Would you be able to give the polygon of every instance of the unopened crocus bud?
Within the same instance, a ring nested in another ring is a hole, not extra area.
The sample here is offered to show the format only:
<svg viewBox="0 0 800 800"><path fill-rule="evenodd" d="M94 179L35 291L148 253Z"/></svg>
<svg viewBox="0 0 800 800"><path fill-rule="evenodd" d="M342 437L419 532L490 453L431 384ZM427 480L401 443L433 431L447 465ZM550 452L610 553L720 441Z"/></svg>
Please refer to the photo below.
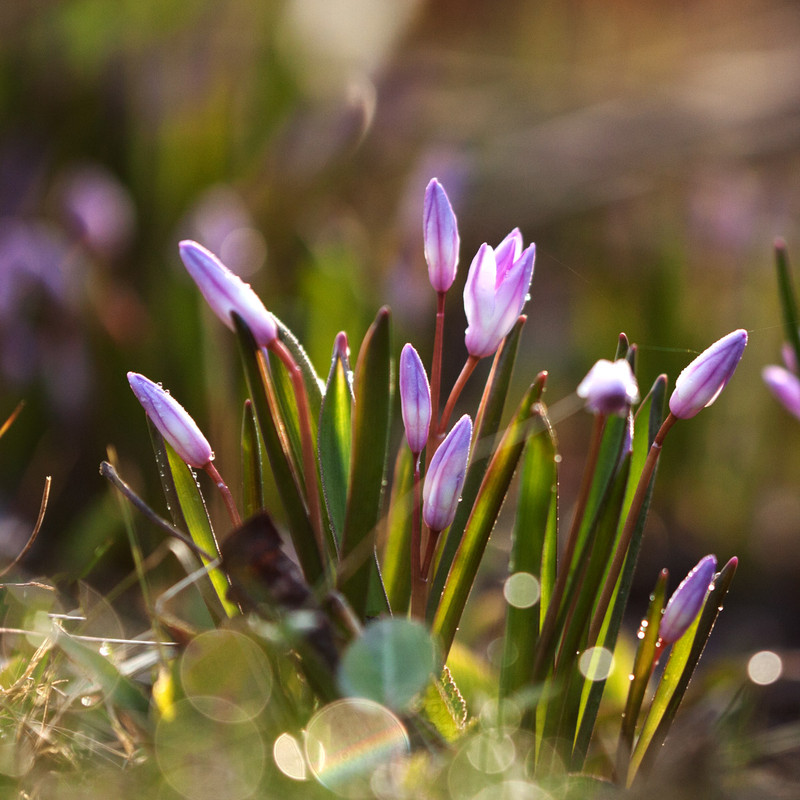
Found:
<svg viewBox="0 0 800 800"><path fill-rule="evenodd" d="M782 405L795 417L800 418L800 378L792 372L779 366L766 366L762 372L762 378L771 392Z"/></svg>
<svg viewBox="0 0 800 800"><path fill-rule="evenodd" d="M250 285L244 282L227 268L215 255L194 241L186 240L179 243L180 256L188 272L195 282L211 308L227 327L234 331L232 312L238 314L250 329L257 344L261 347L268 347L278 336L277 323Z"/></svg>
<svg viewBox="0 0 800 800"><path fill-rule="evenodd" d="M424 253L428 267L430 282L437 292L446 292L451 286L455 278L459 257L460 242L456 218L446 192L435 177L429 183L426 189L424 201L423 226Z"/></svg>
<svg viewBox="0 0 800 800"><path fill-rule="evenodd" d="M687 419L693 417L700 411L714 402L732 376L741 358L748 339L747 331L739 329L720 339L703 352L682 371L678 377L669 402L670 411L676 418Z"/></svg>
<svg viewBox="0 0 800 800"><path fill-rule="evenodd" d="M712 555L707 555L694 567L674 592L668 602L660 623L659 636L664 644L670 644L681 638L695 620L704 603L706 595L713 580L716 568L716 558Z"/></svg>
<svg viewBox="0 0 800 800"><path fill-rule="evenodd" d="M586 401L586 408L593 413L608 414L623 416L627 413L631 405L639 401L638 385L629 362L625 359L620 359L613 362L606 359L599 359L577 387L577 394Z"/></svg>
<svg viewBox="0 0 800 800"><path fill-rule="evenodd" d="M439 532L449 527L453 520L458 506L467 468L472 430L472 421L468 415L464 415L455 425L435 453L426 474L423 490L423 519L432 531Z"/></svg>
<svg viewBox="0 0 800 800"><path fill-rule="evenodd" d="M128 371L127 377L132 390L147 414L160 433L185 463L194 468L204 468L215 458L209 443L195 422L185 409L162 387L140 374Z"/></svg>
<svg viewBox="0 0 800 800"><path fill-rule="evenodd" d="M521 252L522 238L520 232L514 229L495 250L487 244L482 245L471 264L464 290L464 304L468 325L465 338L466 347L471 356L480 358L493 354L518 318L526 302L534 268L535 248L533 244Z"/></svg>
<svg viewBox="0 0 800 800"><path fill-rule="evenodd" d="M419 355L411 344L407 342L401 353L399 365L399 379L401 410L407 441L412 452L416 457L422 452L427 442L431 417L431 397L428 379Z"/></svg>

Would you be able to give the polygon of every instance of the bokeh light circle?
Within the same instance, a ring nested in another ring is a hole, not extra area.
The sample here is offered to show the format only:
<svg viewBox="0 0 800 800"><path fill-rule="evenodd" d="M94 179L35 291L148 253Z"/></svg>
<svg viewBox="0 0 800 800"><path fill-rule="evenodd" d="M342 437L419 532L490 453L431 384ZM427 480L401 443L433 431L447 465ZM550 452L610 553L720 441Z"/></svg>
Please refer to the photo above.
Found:
<svg viewBox="0 0 800 800"><path fill-rule="evenodd" d="M189 643L180 661L180 672L181 684L187 697L199 712L221 722L236 722L255 718L267 704L272 688L272 675L266 655L253 640L236 631L221 629L201 633Z"/></svg>
<svg viewBox="0 0 800 800"><path fill-rule="evenodd" d="M258 728L251 719L225 724L201 714L189 700L182 700L175 704L171 719L162 718L156 729L154 744L157 762L164 778L173 789L190 800L244 800L254 794L261 780L266 761L266 750Z"/></svg>
<svg viewBox="0 0 800 800"><path fill-rule="evenodd" d="M754 654L749 660L747 666L747 670L748 676L752 682L761 685L768 685L774 683L781 677L783 670L783 663L781 658L777 653L770 651L761 651Z"/></svg>
<svg viewBox="0 0 800 800"><path fill-rule="evenodd" d="M302 781L307 779L307 769L301 746L297 739L291 734L284 732L278 736L273 745L273 758L278 769L288 777L294 780Z"/></svg>
<svg viewBox="0 0 800 800"><path fill-rule="evenodd" d="M551 800L552 796L536 784L521 780L508 780L500 783L485 787L472 797L471 800Z"/></svg>
<svg viewBox="0 0 800 800"><path fill-rule="evenodd" d="M509 605L521 609L530 607L538 603L541 595L541 586L539 581L532 573L522 572L516 572L508 577L504 583L503 592L505 598Z"/></svg>
<svg viewBox="0 0 800 800"><path fill-rule="evenodd" d="M614 665L613 654L608 649L601 647L590 647L580 655L578 663L579 669L586 679L592 681L599 681L607 679L612 672Z"/></svg>
<svg viewBox="0 0 800 800"><path fill-rule="evenodd" d="M311 718L306 729L305 753L308 765L315 778L325 787L344 797L359 797L369 793L370 779L376 768L409 752L409 739L403 724L389 709L373 701L361 698L351 698L334 702L324 707Z"/></svg>

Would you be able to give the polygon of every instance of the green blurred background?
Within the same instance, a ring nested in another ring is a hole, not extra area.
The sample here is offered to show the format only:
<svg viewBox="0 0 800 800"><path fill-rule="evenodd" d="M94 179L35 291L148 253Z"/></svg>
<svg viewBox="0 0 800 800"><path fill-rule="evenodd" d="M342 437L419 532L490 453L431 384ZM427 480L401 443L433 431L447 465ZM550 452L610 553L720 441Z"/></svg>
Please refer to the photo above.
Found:
<svg viewBox="0 0 800 800"><path fill-rule="evenodd" d="M35 520L45 474L53 476L53 494L42 534L25 566L33 572L75 578L93 564L91 580L103 589L129 568L119 506L96 470L112 443L125 477L162 510L145 421L124 377L129 368L164 382L197 419L213 443L223 475L236 476L241 389L233 338L204 309L177 258L179 238L199 239L255 285L268 306L304 340L319 371L326 375L334 334L347 329L354 351L381 303L394 309L396 351L410 338L428 360L435 303L421 255L422 194L429 177L439 176L452 198L462 230L462 267L450 304L445 382L452 382L463 363L463 318L458 295L473 254L483 241L495 243L516 224L539 248L517 378L520 386L545 368L564 458L562 516L568 518L591 420L568 397L596 358L612 356L620 330L640 345L639 381L646 386L662 371L674 378L695 353L734 328L747 327L752 337L739 373L714 408L674 429L666 448L638 575L646 593L663 565L681 575L706 552L741 557L741 569L716 641L735 653L797 644L800 607L800 425L769 397L759 378L762 366L778 360L782 336L771 250L774 236L782 235L800 265L800 4L773 0L471 2L465 0L7 0L0 5L0 417L25 399L25 411L0 443L0 560L7 561L19 550ZM485 586L497 588L490 566L501 565L504 531L499 529ZM467 411L481 389L479 376L462 404ZM159 537L137 521L148 550Z"/></svg>

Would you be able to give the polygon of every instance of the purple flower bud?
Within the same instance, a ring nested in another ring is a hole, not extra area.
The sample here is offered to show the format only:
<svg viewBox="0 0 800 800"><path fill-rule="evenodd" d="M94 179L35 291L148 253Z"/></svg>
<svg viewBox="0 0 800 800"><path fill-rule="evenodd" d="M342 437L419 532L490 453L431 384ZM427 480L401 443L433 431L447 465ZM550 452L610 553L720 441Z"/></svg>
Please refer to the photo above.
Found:
<svg viewBox="0 0 800 800"><path fill-rule="evenodd" d="M224 266L216 256L194 241L186 240L179 243L180 255L187 270L195 282L211 308L227 327L233 330L232 312L237 313L251 330L257 344L261 347L267 347L278 337L278 329L274 318L251 287Z"/></svg>
<svg viewBox="0 0 800 800"><path fill-rule="evenodd" d="M600 358L577 387L577 394L586 401L586 408L593 413L623 415L627 414L631 405L639 401L638 385L629 362L625 359L620 359L613 362Z"/></svg>
<svg viewBox="0 0 800 800"><path fill-rule="evenodd" d="M463 485L468 462L470 443L472 432L472 421L468 415L464 415L455 425L434 454L426 475L423 490L423 519L431 530L439 532L449 527L455 516Z"/></svg>
<svg viewBox="0 0 800 800"><path fill-rule="evenodd" d="M172 447L181 459L191 467L202 468L214 459L214 454L207 440L193 419L179 403L167 392L162 387L140 374L128 371L127 376L131 388L150 419L164 438Z"/></svg>
<svg viewBox="0 0 800 800"><path fill-rule="evenodd" d="M698 562L670 597L660 623L659 636L664 644L670 644L681 638L694 621L701 609L715 574L717 559L712 555L707 555Z"/></svg>
<svg viewBox="0 0 800 800"><path fill-rule="evenodd" d="M800 379L793 373L779 366L766 366L762 372L762 378L771 392L782 405L794 416L800 418Z"/></svg>
<svg viewBox="0 0 800 800"><path fill-rule="evenodd" d="M682 371L678 377L669 402L670 411L676 418L687 419L693 417L701 410L714 402L732 376L741 358L748 339L747 331L739 329L720 339L703 352Z"/></svg>
<svg viewBox="0 0 800 800"><path fill-rule="evenodd" d="M519 317L526 301L534 269L535 245L531 245L520 253L522 235L515 228L494 251L487 243L482 245L471 264L464 291L464 304L468 325L465 339L467 350L472 357L481 358L493 354Z"/></svg>
<svg viewBox="0 0 800 800"><path fill-rule="evenodd" d="M459 259L459 250L460 242L456 218L446 192L435 177L429 183L426 189L424 203L423 237L425 258L428 265L430 282L437 292L446 292L451 286L454 280Z"/></svg>
<svg viewBox="0 0 800 800"><path fill-rule="evenodd" d="M431 417L431 398L429 384L425 370L418 354L411 344L406 344L401 353L399 365L399 378L401 409L407 440L412 453L416 456L422 452L427 442Z"/></svg>

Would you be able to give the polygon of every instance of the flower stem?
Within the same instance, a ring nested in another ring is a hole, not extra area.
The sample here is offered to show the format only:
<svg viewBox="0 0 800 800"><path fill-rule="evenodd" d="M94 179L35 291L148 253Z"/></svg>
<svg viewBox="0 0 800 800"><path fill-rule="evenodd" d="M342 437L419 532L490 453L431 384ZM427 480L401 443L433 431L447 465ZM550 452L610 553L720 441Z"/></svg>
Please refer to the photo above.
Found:
<svg viewBox="0 0 800 800"><path fill-rule="evenodd" d="M590 626L587 646L592 646L596 643L612 596L626 557L634 533L661 453L663 441L667 433L678 419L670 412L658 432L648 453L617 547Z"/></svg>
<svg viewBox="0 0 800 800"><path fill-rule="evenodd" d="M301 370L288 349L279 338L270 343L270 348L279 357L285 366L291 379L298 409L300 430L302 445L303 469L305 477L307 503L312 527L314 531L323 565L329 562L322 523L322 518L317 485L317 468L312 433L311 416L308 398Z"/></svg>
<svg viewBox="0 0 800 800"><path fill-rule="evenodd" d="M469 355L461 372L457 380L452 389L441 418L436 428L436 440L435 446L438 446L438 440L444 432L446 428L458 398L464 386L477 365L480 359L475 356Z"/></svg>
<svg viewBox="0 0 800 800"><path fill-rule="evenodd" d="M216 468L211 460L204 467L204 469L214 482L222 497L234 527L239 527L242 521L229 488Z"/></svg>
<svg viewBox="0 0 800 800"><path fill-rule="evenodd" d="M435 331L433 359L431 373L431 399L432 417L434 421L438 420L441 379L441 372L442 358L446 292L437 292L437 309Z"/></svg>
<svg viewBox="0 0 800 800"><path fill-rule="evenodd" d="M420 619L424 618L427 599L427 586L422 574L421 561L422 540L421 531L421 493L420 460L417 455L415 463L415 469L413 479L413 496L412 529L410 563L412 591L411 600L411 617Z"/></svg>

